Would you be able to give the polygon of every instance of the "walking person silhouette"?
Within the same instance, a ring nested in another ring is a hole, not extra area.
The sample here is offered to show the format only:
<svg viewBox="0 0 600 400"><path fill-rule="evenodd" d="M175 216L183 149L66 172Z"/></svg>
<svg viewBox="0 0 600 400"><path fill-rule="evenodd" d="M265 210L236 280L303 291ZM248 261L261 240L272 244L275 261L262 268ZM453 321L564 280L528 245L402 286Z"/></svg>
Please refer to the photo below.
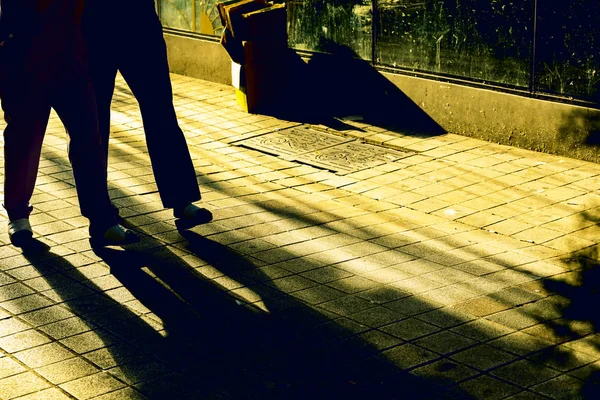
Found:
<svg viewBox="0 0 600 400"><path fill-rule="evenodd" d="M88 217L92 246L130 244L140 239L135 233L119 225L112 212L107 186L106 162L97 126L97 114L93 90L88 74L85 47L81 30L83 0L0 0L0 97L7 125L4 131L4 206L9 217L8 232L13 245L24 247L29 242L33 235L29 217L33 209L30 203L34 190L41 154L43 140L52 108L54 109L67 129L69 136L68 155L71 163L82 216Z"/></svg>
<svg viewBox="0 0 600 400"><path fill-rule="evenodd" d="M178 227L185 229L212 220L212 214L206 209L192 204L201 199L195 171L183 132L178 123L173 101L166 46L163 36L161 23L156 13L153 0L130 0L117 4L103 0L86 0L84 15L84 33L89 49L91 75L94 85L98 110L100 135L107 155L110 132L110 110L117 72L122 75L138 102L142 117L148 150L156 183L164 207L173 209Z"/></svg>

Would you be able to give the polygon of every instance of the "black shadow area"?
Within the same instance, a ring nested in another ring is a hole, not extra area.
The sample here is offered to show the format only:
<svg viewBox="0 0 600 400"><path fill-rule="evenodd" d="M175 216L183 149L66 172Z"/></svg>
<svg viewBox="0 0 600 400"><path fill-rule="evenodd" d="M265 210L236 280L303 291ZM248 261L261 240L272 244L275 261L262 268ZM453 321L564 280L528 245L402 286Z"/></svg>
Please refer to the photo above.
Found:
<svg viewBox="0 0 600 400"><path fill-rule="evenodd" d="M141 287L139 278L128 276L144 268L170 288L171 294L164 293L164 297L175 297L191 310L200 324L201 333L195 331L194 325L186 326L187 322L168 324L182 334L190 333L196 340L204 342L197 357L193 351L178 357L176 363L208 379L207 390L229 398L252 399L359 398L373 395L383 399L438 399L459 397L442 390L419 378L409 375L376 355L381 350L369 344L354 331L330 321L331 316L313 310L305 304L264 283L268 278L251 261L225 246L191 231L181 233L188 242L182 247L206 263L203 268L209 267L223 274L215 280L224 284L216 284L201 278L166 248L153 249L150 253L145 252L105 250L97 253L109 264L114 275L145 305L164 320L178 319L187 321L172 314L173 307L155 295L149 286ZM255 304L251 304L234 289L224 296L227 287L236 287L235 282L254 294L249 299L261 299ZM178 352L168 346L166 353ZM198 355L204 362L197 366Z"/></svg>
<svg viewBox="0 0 600 400"><path fill-rule="evenodd" d="M330 42L325 47L326 53L314 53L306 62L292 49L277 55L280 73L272 78L277 80L281 98L260 110L260 112L288 120L306 123L319 123L338 130L360 130L360 124L345 124L345 120L358 121L404 134L427 137L445 134L447 132L395 85L367 61L360 59L349 47Z"/></svg>
<svg viewBox="0 0 600 400"><path fill-rule="evenodd" d="M561 317L551 322L553 340L560 343L581 340L585 345L576 348L586 353L586 346L595 351L600 351L600 341L595 337L600 330L600 315L596 309L600 303L600 255L598 246L593 246L571 254L564 262L571 268L571 272L548 279L544 281L544 288L559 297L562 301L556 302L556 309ZM584 399L595 399L600 398L600 370L595 363L579 369L576 373L577 378L581 379L585 382L579 394ZM556 347L539 355L542 360L554 359L557 365L565 369L577 368L579 362L570 351L561 351L561 347Z"/></svg>
<svg viewBox="0 0 600 400"><path fill-rule="evenodd" d="M545 290L554 295L559 301L555 301L555 310L561 317L551 321L552 335L554 340L560 343L580 340L586 343L583 349L587 346L595 351L600 351L600 341L595 337L600 330L600 315L597 310L600 299L600 248L597 244L572 253L561 261L569 267L570 271L544 280L543 285ZM600 398L600 369L597 364L593 363L577 370L576 376L585 382L579 394L586 399L595 399ZM564 369L571 369L577 367L580 362L568 351L562 351L560 346L549 351L539 354L542 359L555 359L557 364ZM581 229L600 224L600 214L596 210L582 213Z"/></svg>
<svg viewBox="0 0 600 400"><path fill-rule="evenodd" d="M185 234L191 252L206 260L208 264L250 288L262 298L269 313L263 312L224 293L224 289L200 277L167 248L147 251L104 249L97 252L111 268L111 273L98 280L90 279L72 263L49 251L24 253L32 266L44 272L43 277L54 292L53 298L81 319L91 331L79 336L74 349L90 361L151 399L255 399L362 398L369 396L381 399L440 399L460 397L440 389L426 381L406 373L377 356L380 350L359 337L356 331L338 324L304 304L261 283L260 272L249 261L222 245L191 232ZM114 290L124 290L131 294L120 293L115 300Z"/></svg>

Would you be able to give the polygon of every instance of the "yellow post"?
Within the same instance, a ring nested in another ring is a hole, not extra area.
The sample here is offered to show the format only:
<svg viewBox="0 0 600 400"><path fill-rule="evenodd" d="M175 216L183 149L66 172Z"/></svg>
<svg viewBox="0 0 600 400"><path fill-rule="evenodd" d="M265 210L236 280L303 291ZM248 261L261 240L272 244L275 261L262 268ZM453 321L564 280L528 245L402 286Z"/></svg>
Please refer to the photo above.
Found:
<svg viewBox="0 0 600 400"><path fill-rule="evenodd" d="M196 1L198 0L190 0L192 1L191 10L192 15L191 18L191 28L192 32L196 32Z"/></svg>

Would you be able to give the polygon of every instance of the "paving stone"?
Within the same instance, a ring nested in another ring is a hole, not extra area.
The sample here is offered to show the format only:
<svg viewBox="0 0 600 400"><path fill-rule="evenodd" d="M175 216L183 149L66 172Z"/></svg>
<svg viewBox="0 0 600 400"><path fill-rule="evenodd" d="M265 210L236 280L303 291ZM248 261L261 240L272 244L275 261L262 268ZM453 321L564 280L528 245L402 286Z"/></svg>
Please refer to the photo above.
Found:
<svg viewBox="0 0 600 400"><path fill-rule="evenodd" d="M456 391L459 393L464 393L478 399L499 399L504 398L522 391L522 389L516 386L504 382L489 376L483 375L460 384Z"/></svg>
<svg viewBox="0 0 600 400"><path fill-rule="evenodd" d="M551 343L539 338L527 334L522 332L515 332L493 340L489 342L490 345L498 348L507 351L520 355L525 355L529 353L535 352L548 347L551 346Z"/></svg>
<svg viewBox="0 0 600 400"><path fill-rule="evenodd" d="M5 399L10 399L36 392L49 387L49 384L31 372L23 372L23 373L9 377L0 380L0 392Z"/></svg>
<svg viewBox="0 0 600 400"><path fill-rule="evenodd" d="M381 330L400 338L408 341L431 334L440 330L440 328L415 318L410 318L405 320L381 327Z"/></svg>
<svg viewBox="0 0 600 400"><path fill-rule="evenodd" d="M337 280L345 278L352 276L352 274L348 272L338 268L331 266L320 268L311 270L307 272L300 274L303 276L319 283L326 283Z"/></svg>
<svg viewBox="0 0 600 400"><path fill-rule="evenodd" d="M587 365L593 367L598 360L598 356L593 356L573 350L563 345L560 346L552 347L527 358L532 361L540 363L559 371L563 372L581 369L580 367ZM572 376L578 377L576 371Z"/></svg>
<svg viewBox="0 0 600 400"><path fill-rule="evenodd" d="M416 346L412 344L404 344L383 352L380 356L402 369L409 369L426 363L438 357L435 353L429 351L421 347Z"/></svg>
<svg viewBox="0 0 600 400"><path fill-rule="evenodd" d="M484 342L515 332L515 329L484 319L478 319L458 326L451 329L452 331L480 342Z"/></svg>
<svg viewBox="0 0 600 400"><path fill-rule="evenodd" d="M13 284L5 285L0 292L0 301L3 302L7 301L28 295L32 294L33 290L26 286L21 283L15 283Z"/></svg>
<svg viewBox="0 0 600 400"><path fill-rule="evenodd" d="M405 294L401 299L387 303L383 306L392 310L399 313L399 315L407 317L426 313L432 310L440 308L439 305L432 304L421 301L418 297Z"/></svg>
<svg viewBox="0 0 600 400"><path fill-rule="evenodd" d="M510 400L542 400L547 399L547 397L531 392L526 391L522 391L522 392L516 394L508 397L505 399Z"/></svg>
<svg viewBox="0 0 600 400"><path fill-rule="evenodd" d="M418 345L441 354L453 353L476 343L475 341L449 331L442 331L412 342Z"/></svg>
<svg viewBox="0 0 600 400"><path fill-rule="evenodd" d="M342 297L346 296L346 293L330 287L324 286L315 286L310 288L299 291L293 293L294 296L310 304L314 305L323 303Z"/></svg>
<svg viewBox="0 0 600 400"><path fill-rule="evenodd" d="M21 314L20 317L25 321L31 325L36 327L69 318L75 316L72 312L63 307L57 305L36 310L25 314Z"/></svg>
<svg viewBox="0 0 600 400"><path fill-rule="evenodd" d="M93 330L82 333L59 340L63 345L77 353L84 353L102 348L114 343L115 338L103 332Z"/></svg>
<svg viewBox="0 0 600 400"><path fill-rule="evenodd" d="M87 399L108 393L126 386L125 384L117 380L106 373L101 372L95 374L86 376L60 385L60 388L79 399Z"/></svg>
<svg viewBox="0 0 600 400"><path fill-rule="evenodd" d="M393 347L404 342L398 338L376 330L372 330L358 335L358 339L359 338L374 346L376 348L380 350Z"/></svg>
<svg viewBox="0 0 600 400"><path fill-rule="evenodd" d="M521 360L493 370L491 373L496 376L505 379L523 387L529 387L552 378L560 374L558 371L548 368L543 365L527 360Z"/></svg>
<svg viewBox="0 0 600 400"><path fill-rule="evenodd" d="M72 398L66 394L58 388L49 388L36 393L34 393L18 398L18 400L68 400Z"/></svg>
<svg viewBox="0 0 600 400"><path fill-rule="evenodd" d="M477 374L477 371L453 360L447 359L441 359L430 364L411 370L412 374L425 378L427 381L442 386L452 386L459 382L467 379Z"/></svg>
<svg viewBox="0 0 600 400"><path fill-rule="evenodd" d="M591 394L586 392L585 382L581 381L577 379L566 375L562 375L555 378L535 386L531 389L536 392L554 399L565 399L563 400L572 399L583 399L588 398L589 395L593 396L597 396L597 390L592 389Z"/></svg>
<svg viewBox="0 0 600 400"><path fill-rule="evenodd" d="M31 368L36 368L74 357L74 354L57 343L55 342L30 349L15 353L14 356L24 364Z"/></svg>
<svg viewBox="0 0 600 400"><path fill-rule="evenodd" d="M145 381L152 380L165 375L170 372L169 368L165 365L157 361L151 360L143 360L116 366L108 370L109 373L127 384L132 385Z"/></svg>
<svg viewBox="0 0 600 400"><path fill-rule="evenodd" d="M515 360L517 356L486 345L478 345L452 355L451 358L462 363L479 370L485 371L503 364L511 362Z"/></svg>
<svg viewBox="0 0 600 400"><path fill-rule="evenodd" d="M11 353L31 348L50 342L50 339L34 330L32 329L22 331L0 338L0 348Z"/></svg>
<svg viewBox="0 0 600 400"><path fill-rule="evenodd" d="M140 393L136 391L132 388L124 388L116 391L112 392L96 397L95 399L100 400L143 400L148 399Z"/></svg>
<svg viewBox="0 0 600 400"><path fill-rule="evenodd" d="M377 306L354 314L350 314L348 317L362 324L376 328L385 325L392 323L402 318L398 313L389 309L382 307Z"/></svg>
<svg viewBox="0 0 600 400"><path fill-rule="evenodd" d="M445 328L449 328L463 324L463 323L468 322L474 319L472 316L450 308L439 308L420 315L419 314L418 318L426 322L431 323L440 327Z"/></svg>
<svg viewBox="0 0 600 400"><path fill-rule="evenodd" d="M388 304L392 302L409 296L409 295L401 292L393 288L388 287L384 285L380 285L380 286L370 289L356 293L357 296L363 298L372 302L375 304Z"/></svg>
<svg viewBox="0 0 600 400"><path fill-rule="evenodd" d="M477 296L477 294L469 290L463 285L458 284L435 289L420 295L423 300L428 302L441 304L442 305L451 306L473 298Z"/></svg>
<svg viewBox="0 0 600 400"><path fill-rule="evenodd" d="M5 319L0 319L0 337L8 336L19 332L27 330L32 327L20 319L21 318L11 317L8 313Z"/></svg>
<svg viewBox="0 0 600 400"><path fill-rule="evenodd" d="M16 361L9 357L0 357L0 379L12 376L26 371L26 368L20 364Z"/></svg>
<svg viewBox="0 0 600 400"><path fill-rule="evenodd" d="M523 290L519 290L518 288L510 288L496 292L488 296L470 300L456 306L465 312L471 313L477 316L484 316L499 313L517 305L521 305L527 302L539 299L540 295L531 296Z"/></svg>
<svg viewBox="0 0 600 400"><path fill-rule="evenodd" d="M325 303L320 304L319 307L323 308L326 310L333 312L342 316L349 316L352 314L371 308L375 307L375 305L368 301L352 295L348 295Z"/></svg>
<svg viewBox="0 0 600 400"><path fill-rule="evenodd" d="M531 315L520 309L511 309L500 312L487 317L490 320L509 327L519 330L532 326L538 323L538 319Z"/></svg>
<svg viewBox="0 0 600 400"><path fill-rule="evenodd" d="M328 283L328 287L329 286L347 293L357 294L366 290L371 289L379 285L377 283L369 279L364 278L360 276L352 276L350 277L336 280ZM340 266L341 269L345 267Z"/></svg>
<svg viewBox="0 0 600 400"><path fill-rule="evenodd" d="M113 345L89 352L84 355L85 358L99 367L106 370L113 368L123 363L128 363L137 361L144 357L142 353L136 349L128 345L118 343Z"/></svg>

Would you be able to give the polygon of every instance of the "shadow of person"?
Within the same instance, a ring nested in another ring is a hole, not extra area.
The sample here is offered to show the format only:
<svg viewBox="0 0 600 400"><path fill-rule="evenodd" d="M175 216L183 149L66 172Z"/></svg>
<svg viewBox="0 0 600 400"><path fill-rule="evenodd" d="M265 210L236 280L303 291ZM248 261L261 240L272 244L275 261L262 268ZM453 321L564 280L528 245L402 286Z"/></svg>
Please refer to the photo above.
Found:
<svg viewBox="0 0 600 400"><path fill-rule="evenodd" d="M254 292L268 314L263 314L262 326L258 329L262 340L260 354L270 359L269 364L276 364L276 371L271 371L279 380L283 379L284 384L276 384L278 389L274 398L303 399L309 396L355 398L374 396L381 399L409 398L424 399L463 398L458 395L436 389L424 380L408 374L377 356L378 349L331 320L335 316L314 310L304 303L264 283L266 276L249 260L226 246L204 237L193 231L180 232L187 241L185 248L218 270L235 279Z"/></svg>
<svg viewBox="0 0 600 400"><path fill-rule="evenodd" d="M187 242L180 246L205 262L205 266L223 274L221 282L228 282L221 286L202 277L165 246L144 251L105 249L95 251L110 267L112 273L130 293L163 322L169 341L124 327L119 334L124 337L133 334L139 344L153 352L174 368L201 376L204 393L218 393L229 398L252 399L299 399L308 396L357 398L375 394L382 399L410 398L421 399L459 398L433 387L424 380L409 375L376 355L380 350L331 321L328 316L311 309L305 304L263 283L266 279L251 261L225 246L191 231L181 232ZM158 393L146 383L139 389L144 393ZM233 289L239 286L252 293L251 297ZM136 376L136 371L127 371L129 375ZM191 340L191 346L183 345Z"/></svg>
<svg viewBox="0 0 600 400"><path fill-rule="evenodd" d="M235 362L240 340L232 340L230 330L219 324L210 324L210 318L192 309L168 288L140 269L132 265L119 264L114 269L113 277L109 274L90 279L70 262L50 251L29 251L24 254L32 266L43 272L43 278L52 290L51 297L75 315L86 327L77 329L84 332L73 336L63 333L56 337L81 356L123 383L133 386L150 399L174 398L183 399L209 398L223 382L223 377L230 378L226 373L228 362ZM121 291L118 283L112 280L117 277L125 283L129 294L111 292L105 285L117 286L111 290ZM146 304L151 307L153 312L144 309ZM226 354L231 357L226 360L221 357ZM119 296L130 299L125 302ZM121 261L131 261L130 257ZM221 353L222 348L229 350Z"/></svg>

